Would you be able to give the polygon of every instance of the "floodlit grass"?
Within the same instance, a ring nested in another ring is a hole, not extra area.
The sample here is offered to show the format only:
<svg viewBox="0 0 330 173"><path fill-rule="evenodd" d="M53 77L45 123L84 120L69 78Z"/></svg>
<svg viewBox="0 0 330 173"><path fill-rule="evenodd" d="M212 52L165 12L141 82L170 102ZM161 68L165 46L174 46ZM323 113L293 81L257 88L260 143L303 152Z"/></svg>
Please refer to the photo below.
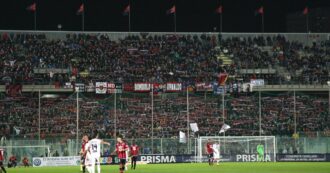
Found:
<svg viewBox="0 0 330 173"><path fill-rule="evenodd" d="M276 163L221 163L219 166L215 165L211 167L206 164L193 163L189 164L160 164L138 165L136 170L129 170L125 172L130 173L330 173L330 162L290 162L278 162ZM35 168L29 167L31 168L17 168L7 169L7 173L80 173L79 167L49 167ZM102 173L115 173L119 172L118 165L112 165L108 166L102 166Z"/></svg>

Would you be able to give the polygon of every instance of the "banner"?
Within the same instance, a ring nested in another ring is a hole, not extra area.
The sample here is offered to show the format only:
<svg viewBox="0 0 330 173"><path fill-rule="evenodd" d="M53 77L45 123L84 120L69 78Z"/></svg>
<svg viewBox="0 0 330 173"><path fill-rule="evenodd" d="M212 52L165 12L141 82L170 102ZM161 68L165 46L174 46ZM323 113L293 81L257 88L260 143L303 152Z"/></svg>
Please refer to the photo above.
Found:
<svg viewBox="0 0 330 173"><path fill-rule="evenodd" d="M212 84L210 83L197 83L196 85L195 83L196 91L199 92L206 92L204 91L208 92L212 92L213 90Z"/></svg>
<svg viewBox="0 0 330 173"><path fill-rule="evenodd" d="M256 86L264 86L265 84L264 79L251 79L250 81L251 85Z"/></svg>
<svg viewBox="0 0 330 173"><path fill-rule="evenodd" d="M66 82L64 86L64 88L69 89L73 89L73 86L71 82Z"/></svg>
<svg viewBox="0 0 330 173"><path fill-rule="evenodd" d="M199 161L199 158L194 155L143 155L138 157L138 161L149 163L189 163ZM257 162L257 154L234 154L228 155L230 154L225 155L221 154L220 157L220 161L223 162ZM274 155L272 154L265 154L264 159L267 162L273 162L274 160ZM206 155L201 158L202 162L208 162L208 155L207 157Z"/></svg>
<svg viewBox="0 0 330 173"><path fill-rule="evenodd" d="M176 163L187 162L190 160L191 160L192 155L152 155L142 155L138 156L137 162L144 163L152 164L161 163ZM102 165L119 164L120 161L119 160L117 156L112 155L108 157L102 157L100 158L100 162Z"/></svg>
<svg viewBox="0 0 330 173"><path fill-rule="evenodd" d="M100 164L103 165L107 165L119 163L119 159L117 157L113 156L108 156L110 157L101 157L100 160ZM116 163L116 158L118 160Z"/></svg>
<svg viewBox="0 0 330 173"><path fill-rule="evenodd" d="M172 82L170 83L166 83L166 92L175 92L183 90L182 89L182 83Z"/></svg>
<svg viewBox="0 0 330 173"><path fill-rule="evenodd" d="M228 155L220 155L221 158L220 159L221 161L238 162L257 162L258 155L256 154L234 154L230 155L226 154ZM264 161L269 162L275 161L274 160L274 154L265 154L264 157Z"/></svg>
<svg viewBox="0 0 330 173"><path fill-rule="evenodd" d="M85 92L85 84L81 83L76 83L75 86L75 91L79 90L77 91L79 92Z"/></svg>
<svg viewBox="0 0 330 173"><path fill-rule="evenodd" d="M170 163L188 163L195 162L200 160L205 163L208 162L208 155L203 155L201 159L197 156L193 155L164 155L158 154L160 155L155 154L155 155L139 155L137 161L141 163L153 164ZM276 160L279 161L326 161L326 159L330 160L330 155L326 154L313 154L291 155L286 155L286 157L283 153L282 155L277 155ZM222 154L221 152L220 157L220 161L223 162L257 162L257 154L247 154L243 153L235 154ZM119 164L119 160L117 156L112 155L108 157L101 157L100 160L101 164L105 165L114 164ZM274 154L272 153L266 153L264 156L264 160L267 162L273 162L275 161ZM286 158L292 158L294 155L294 158L300 158L298 159L283 159ZM305 159L308 158L310 159Z"/></svg>
<svg viewBox="0 0 330 173"><path fill-rule="evenodd" d="M90 82L89 84L85 86L85 91L88 92L95 92L95 87L93 82Z"/></svg>
<svg viewBox="0 0 330 173"><path fill-rule="evenodd" d="M96 82L96 89L95 90L97 94L106 94L107 92L107 82Z"/></svg>
<svg viewBox="0 0 330 173"><path fill-rule="evenodd" d="M194 155L139 155L137 161L139 162L151 164L170 163L189 163L201 160ZM75 156L73 157L47 157L43 158L41 157L37 157L33 158L33 167L50 166L75 166L80 164L80 156ZM277 154L276 160L282 162L317 162L330 161L330 154L295 154L297 155L289 154ZM220 162L257 162L257 154L245 154L220 154ZM115 164L119 164L119 160L117 156L112 155L108 157L101 157L99 162L103 165ZM273 154L265 154L263 159L267 162L271 162L275 161ZM208 162L208 157L204 154L202 158L201 157L202 162Z"/></svg>
<svg viewBox="0 0 330 173"><path fill-rule="evenodd" d="M150 92L151 88L151 84L149 83L134 83L134 91L139 92Z"/></svg>
<svg viewBox="0 0 330 173"><path fill-rule="evenodd" d="M288 162L314 162L329 161L330 159L329 157L328 159L326 154L278 154L277 157L277 161Z"/></svg>
<svg viewBox="0 0 330 173"><path fill-rule="evenodd" d="M173 155L143 155L139 157L138 156L138 161L149 163L180 163L177 160L177 156ZM180 162L184 161L181 158Z"/></svg>
<svg viewBox="0 0 330 173"><path fill-rule="evenodd" d="M137 162L152 164L169 163L188 163L195 162L200 160L205 163L208 162L208 157L204 154L202 158L194 155L159 155L144 155L138 156ZM313 162L317 162L330 161L330 154L299 154L295 155L287 154L279 154L276 156L276 160L281 162L292 161L304 162L304 161L308 162L312 161ZM220 154L220 162L257 162L257 154L245 154ZM100 157L101 164L119 164L119 160L116 156L112 156L106 157ZM271 162L275 161L274 158L274 153L270 154L265 154L263 159L267 162Z"/></svg>
<svg viewBox="0 0 330 173"><path fill-rule="evenodd" d="M69 157L33 157L33 167L37 167L52 166L75 166L80 165L80 156L73 156Z"/></svg>
<svg viewBox="0 0 330 173"><path fill-rule="evenodd" d="M109 94L114 93L122 93L123 88L122 85L123 84L115 83L107 83L107 93L111 93Z"/></svg>

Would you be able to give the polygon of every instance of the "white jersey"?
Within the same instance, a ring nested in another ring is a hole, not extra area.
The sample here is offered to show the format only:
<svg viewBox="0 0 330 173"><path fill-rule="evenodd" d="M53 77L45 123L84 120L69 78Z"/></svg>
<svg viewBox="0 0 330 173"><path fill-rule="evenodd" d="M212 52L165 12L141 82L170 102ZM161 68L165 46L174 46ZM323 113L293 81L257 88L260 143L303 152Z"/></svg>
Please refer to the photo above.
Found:
<svg viewBox="0 0 330 173"><path fill-rule="evenodd" d="M102 140L98 139L95 138L95 139L90 140L89 142L90 150L92 157L96 158L94 159L99 159L101 155L101 144Z"/></svg>
<svg viewBox="0 0 330 173"><path fill-rule="evenodd" d="M95 160L92 156L91 152L90 151L90 144L89 142L85 144L85 151L88 151L86 152L85 161L85 166L91 166L95 164Z"/></svg>
<svg viewBox="0 0 330 173"><path fill-rule="evenodd" d="M213 155L214 159L220 159L220 145L218 144L213 144L212 147L213 151Z"/></svg>

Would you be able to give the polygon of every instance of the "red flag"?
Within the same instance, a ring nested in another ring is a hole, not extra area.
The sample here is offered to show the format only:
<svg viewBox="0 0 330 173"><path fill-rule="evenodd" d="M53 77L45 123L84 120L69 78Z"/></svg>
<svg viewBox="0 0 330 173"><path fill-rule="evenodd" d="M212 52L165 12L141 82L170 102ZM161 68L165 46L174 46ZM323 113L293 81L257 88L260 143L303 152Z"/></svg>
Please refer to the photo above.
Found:
<svg viewBox="0 0 330 173"><path fill-rule="evenodd" d="M221 4L215 11L216 13L221 14L223 13L223 6Z"/></svg>
<svg viewBox="0 0 330 173"><path fill-rule="evenodd" d="M127 6L126 6L123 12L125 14L131 13L130 12L130 5L129 5Z"/></svg>
<svg viewBox="0 0 330 173"><path fill-rule="evenodd" d="M264 14L264 7L262 5L258 10L257 12L262 15Z"/></svg>
<svg viewBox="0 0 330 173"><path fill-rule="evenodd" d="M307 15L309 12L309 11L308 7L305 7L303 11L303 15Z"/></svg>
<svg viewBox="0 0 330 173"><path fill-rule="evenodd" d="M82 14L84 11L84 4L81 4L78 10L77 11L77 15Z"/></svg>
<svg viewBox="0 0 330 173"><path fill-rule="evenodd" d="M172 14L176 13L176 6L174 5L173 7L168 10L167 9L167 14Z"/></svg>
<svg viewBox="0 0 330 173"><path fill-rule="evenodd" d="M225 85L226 82L228 78L228 74L226 73L220 73L220 75L218 77L218 85L223 85L221 86Z"/></svg>
<svg viewBox="0 0 330 173"><path fill-rule="evenodd" d="M32 4L26 8L29 12L30 11L35 12L36 10L36 3L34 3Z"/></svg>

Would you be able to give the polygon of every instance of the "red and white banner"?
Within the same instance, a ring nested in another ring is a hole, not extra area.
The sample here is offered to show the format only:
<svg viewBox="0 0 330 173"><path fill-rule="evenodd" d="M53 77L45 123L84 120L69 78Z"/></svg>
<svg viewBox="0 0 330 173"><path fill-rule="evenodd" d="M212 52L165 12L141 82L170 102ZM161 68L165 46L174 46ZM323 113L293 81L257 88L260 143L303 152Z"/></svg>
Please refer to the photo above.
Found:
<svg viewBox="0 0 330 173"><path fill-rule="evenodd" d="M150 92L151 88L151 84L149 83L134 83L134 91L139 92Z"/></svg>
<svg viewBox="0 0 330 173"><path fill-rule="evenodd" d="M183 90L182 89L182 83L174 82L170 82L172 83L167 83L166 86L166 92L175 92Z"/></svg>
<svg viewBox="0 0 330 173"><path fill-rule="evenodd" d="M107 89L108 93L115 93L116 91L116 87L115 83L107 83Z"/></svg>

